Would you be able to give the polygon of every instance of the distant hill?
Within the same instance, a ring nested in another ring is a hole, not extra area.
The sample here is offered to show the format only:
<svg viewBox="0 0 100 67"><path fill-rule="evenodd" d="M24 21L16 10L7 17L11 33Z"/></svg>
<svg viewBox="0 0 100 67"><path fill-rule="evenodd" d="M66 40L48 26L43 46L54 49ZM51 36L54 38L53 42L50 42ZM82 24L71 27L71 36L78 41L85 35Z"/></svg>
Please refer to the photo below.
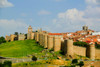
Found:
<svg viewBox="0 0 100 67"><path fill-rule="evenodd" d="M22 41L16 41L4 43L0 45L0 56L7 57L12 57L16 58L25 57L31 54L38 53L42 51L43 50L43 46L42 48L41 46L37 44L35 40L26 40Z"/></svg>

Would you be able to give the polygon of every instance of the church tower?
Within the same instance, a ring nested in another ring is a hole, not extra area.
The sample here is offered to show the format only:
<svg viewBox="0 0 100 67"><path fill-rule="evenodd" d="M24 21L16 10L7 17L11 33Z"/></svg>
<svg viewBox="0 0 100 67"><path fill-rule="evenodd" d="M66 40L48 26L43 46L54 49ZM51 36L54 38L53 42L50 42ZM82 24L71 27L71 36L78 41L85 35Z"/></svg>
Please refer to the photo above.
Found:
<svg viewBox="0 0 100 67"><path fill-rule="evenodd" d="M83 30L86 31L88 30L88 26L84 25L86 26L83 26Z"/></svg>

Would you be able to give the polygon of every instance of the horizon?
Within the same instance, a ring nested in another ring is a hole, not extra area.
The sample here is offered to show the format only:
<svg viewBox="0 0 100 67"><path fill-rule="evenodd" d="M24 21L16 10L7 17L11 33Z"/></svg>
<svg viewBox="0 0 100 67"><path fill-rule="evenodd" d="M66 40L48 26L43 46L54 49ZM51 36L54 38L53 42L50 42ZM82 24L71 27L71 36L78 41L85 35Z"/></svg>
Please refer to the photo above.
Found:
<svg viewBox="0 0 100 67"><path fill-rule="evenodd" d="M1 31L0 36L3 36L13 34L15 32L23 33L27 33L28 26L31 25L33 29L33 31L38 29L41 28L44 30L51 32L57 33L64 32L74 32L80 30L82 30L82 26L87 25L89 28L90 29L97 31L100 31L100 1L98 0L41 0L43 1L39 0L23 0L17 1L19 0L0 0L0 29Z"/></svg>

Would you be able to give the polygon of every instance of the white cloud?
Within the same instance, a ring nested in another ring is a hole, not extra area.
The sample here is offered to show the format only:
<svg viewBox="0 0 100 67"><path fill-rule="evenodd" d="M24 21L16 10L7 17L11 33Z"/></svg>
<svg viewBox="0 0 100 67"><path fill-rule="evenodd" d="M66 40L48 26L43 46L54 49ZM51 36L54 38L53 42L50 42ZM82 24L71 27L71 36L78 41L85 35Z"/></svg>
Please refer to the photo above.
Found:
<svg viewBox="0 0 100 67"><path fill-rule="evenodd" d="M28 25L26 24L22 21L14 20L0 19L0 31L3 33L1 34L0 32L0 37L2 35L14 34L12 33L17 32L25 33L27 30Z"/></svg>
<svg viewBox="0 0 100 67"><path fill-rule="evenodd" d="M83 11L81 11L75 8L71 9L69 9L65 12L61 13L58 14L57 18L53 20L53 24L51 25L54 27L50 27L53 31L54 32L58 32L59 31L64 32L68 32L72 31L73 32L74 31L81 30L82 26L84 25L88 25L90 29L97 30L95 31L100 31L99 26L100 28L100 8L98 7L88 7Z"/></svg>
<svg viewBox="0 0 100 67"><path fill-rule="evenodd" d="M66 20L70 19L71 20L76 20L77 18L81 19L84 14L83 12L79 11L75 8L67 10L65 13L60 13L58 14L58 18L61 18Z"/></svg>
<svg viewBox="0 0 100 67"><path fill-rule="evenodd" d="M79 10L75 8L69 9L66 11L58 14L57 16L58 17L52 20L53 23L52 24L48 26L53 32L60 32L58 31L63 32L73 32L79 30L81 30L83 25L86 25L90 27L88 28L95 30L96 31L100 31L100 27L99 29L100 25L100 9L99 4L100 6L100 0L85 0L87 4L86 9L82 11Z"/></svg>
<svg viewBox="0 0 100 67"><path fill-rule="evenodd" d="M85 17L88 18L100 18L100 7L96 7L88 6L84 12L86 14Z"/></svg>
<svg viewBox="0 0 100 67"><path fill-rule="evenodd" d="M59 13L57 18L53 20L53 25L55 25L55 31L57 28L59 32L59 30L62 32L66 31L64 32L69 31L74 31L76 30L74 29L79 30L79 26L80 27L85 24L82 22L84 22L83 20L84 12L80 11L79 11L75 8L71 9L70 9L65 12L61 13Z"/></svg>
<svg viewBox="0 0 100 67"><path fill-rule="evenodd" d="M38 15L50 15L51 13L51 12L44 10L42 10L38 12Z"/></svg>
<svg viewBox="0 0 100 67"><path fill-rule="evenodd" d="M9 0L0 0L0 8L8 7L12 7L14 5L11 3L7 1Z"/></svg>
<svg viewBox="0 0 100 67"><path fill-rule="evenodd" d="M85 0L87 4L92 5L100 5L100 0Z"/></svg>

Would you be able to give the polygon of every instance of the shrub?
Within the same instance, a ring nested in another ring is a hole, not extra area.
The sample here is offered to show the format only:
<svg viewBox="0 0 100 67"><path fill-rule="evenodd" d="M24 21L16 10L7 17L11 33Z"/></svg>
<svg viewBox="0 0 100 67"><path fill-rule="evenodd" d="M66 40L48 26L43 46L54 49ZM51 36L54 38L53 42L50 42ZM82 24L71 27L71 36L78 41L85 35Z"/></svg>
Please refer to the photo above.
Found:
<svg viewBox="0 0 100 67"><path fill-rule="evenodd" d="M79 42L74 42L75 47L76 46L87 47L87 43L85 42L77 41Z"/></svg>
<svg viewBox="0 0 100 67"><path fill-rule="evenodd" d="M0 44L7 42L6 41L4 37L2 37L4 36L0 37Z"/></svg>
<svg viewBox="0 0 100 67"><path fill-rule="evenodd" d="M33 56L32 55L32 60L35 61L37 61L37 57Z"/></svg>
<svg viewBox="0 0 100 67"><path fill-rule="evenodd" d="M95 43L95 48L100 49L100 44Z"/></svg>
<svg viewBox="0 0 100 67"><path fill-rule="evenodd" d="M72 62L72 64L77 64L78 62L78 60L77 59L73 59Z"/></svg>
<svg viewBox="0 0 100 67"><path fill-rule="evenodd" d="M25 66L29 65L27 63L23 63L24 67Z"/></svg>
<svg viewBox="0 0 100 67"><path fill-rule="evenodd" d="M84 62L82 61L81 60L79 64L78 64L80 67L84 65Z"/></svg>
<svg viewBox="0 0 100 67"><path fill-rule="evenodd" d="M3 67L3 65L4 64L0 63L0 67Z"/></svg>
<svg viewBox="0 0 100 67"><path fill-rule="evenodd" d="M50 49L49 52L52 52L53 50L54 49Z"/></svg>
<svg viewBox="0 0 100 67"><path fill-rule="evenodd" d="M3 66L6 67L12 67L12 62L10 61L4 61L4 62Z"/></svg>

